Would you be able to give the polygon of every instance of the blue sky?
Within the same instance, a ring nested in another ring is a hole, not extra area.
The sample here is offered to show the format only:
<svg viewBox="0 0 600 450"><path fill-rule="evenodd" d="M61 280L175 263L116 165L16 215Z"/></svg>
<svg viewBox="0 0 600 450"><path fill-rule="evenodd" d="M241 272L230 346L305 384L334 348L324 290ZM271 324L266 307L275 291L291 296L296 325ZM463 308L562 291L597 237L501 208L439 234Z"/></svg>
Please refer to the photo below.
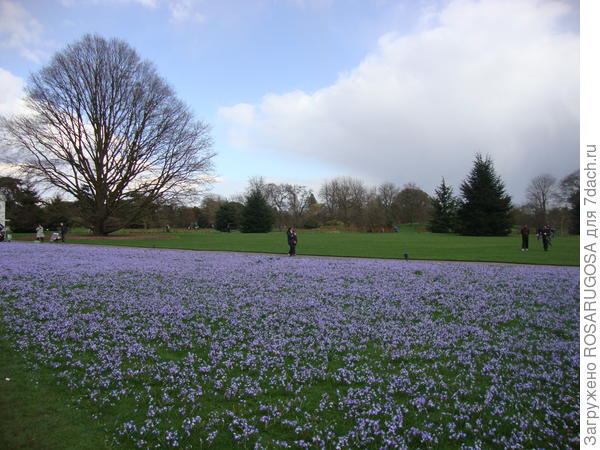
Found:
<svg viewBox="0 0 600 450"><path fill-rule="evenodd" d="M546 173L561 178L579 167L579 2L568 0L220 0L0 0L0 114L20 112L19 96L29 74L42 68L55 52L89 32L123 39L151 62L200 119L212 125L217 180L211 192L228 197L243 192L250 177L263 176L269 181L302 184L317 190L325 180L338 176L353 176L372 186L389 181L401 186L412 181L431 194L443 177L457 190L470 169L476 152L490 155L509 192L520 202L531 178Z"/></svg>

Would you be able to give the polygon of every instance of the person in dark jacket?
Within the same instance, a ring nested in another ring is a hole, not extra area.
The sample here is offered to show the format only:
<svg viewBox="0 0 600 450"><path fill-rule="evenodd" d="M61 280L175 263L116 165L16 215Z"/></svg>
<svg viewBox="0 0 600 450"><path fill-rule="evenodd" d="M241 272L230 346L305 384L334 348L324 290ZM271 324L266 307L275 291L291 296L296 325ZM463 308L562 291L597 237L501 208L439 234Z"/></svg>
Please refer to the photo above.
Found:
<svg viewBox="0 0 600 450"><path fill-rule="evenodd" d="M522 237L522 246L521 251L528 251L529 231L529 229L527 225L525 225L521 228L520 232Z"/></svg>
<svg viewBox="0 0 600 450"><path fill-rule="evenodd" d="M296 232L295 227L289 227L287 231L287 241L288 239L289 250L288 255L291 256L295 256L296 254L297 235Z"/></svg>
<svg viewBox="0 0 600 450"><path fill-rule="evenodd" d="M552 232L551 228L547 225L542 228L541 233L541 237L543 244L544 251L548 251L548 248L551 244Z"/></svg>
<svg viewBox="0 0 600 450"><path fill-rule="evenodd" d="M62 222L61 222L58 228L58 231L60 235L61 240L64 244L65 240L65 236L67 232L67 228L65 224Z"/></svg>

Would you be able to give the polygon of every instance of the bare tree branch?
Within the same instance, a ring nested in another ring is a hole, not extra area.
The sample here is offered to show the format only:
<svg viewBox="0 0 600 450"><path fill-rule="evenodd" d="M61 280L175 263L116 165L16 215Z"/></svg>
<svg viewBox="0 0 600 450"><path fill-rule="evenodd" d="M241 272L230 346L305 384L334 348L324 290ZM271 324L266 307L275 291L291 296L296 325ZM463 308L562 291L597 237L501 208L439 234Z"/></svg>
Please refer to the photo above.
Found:
<svg viewBox="0 0 600 450"><path fill-rule="evenodd" d="M533 208L539 219L537 219L543 223L537 225L545 225L547 222L547 215L551 202L555 197L555 190L556 180L554 176L548 174L545 174L534 177L531 181L527 189L526 195L528 201Z"/></svg>
<svg viewBox="0 0 600 450"><path fill-rule="evenodd" d="M185 193L190 194L206 183L213 155L208 125L195 120L187 106L180 101L166 82L158 76L152 64L142 60L129 45L116 39L106 40L98 36L86 35L83 39L55 55L50 64L32 76L26 90L28 106L32 114L9 119L4 117L0 123L4 131L4 144L29 156L23 165L30 173L72 195L79 201L85 218L97 235L110 232L106 225L109 218L121 217L123 226L138 215L145 206L158 199Z"/></svg>

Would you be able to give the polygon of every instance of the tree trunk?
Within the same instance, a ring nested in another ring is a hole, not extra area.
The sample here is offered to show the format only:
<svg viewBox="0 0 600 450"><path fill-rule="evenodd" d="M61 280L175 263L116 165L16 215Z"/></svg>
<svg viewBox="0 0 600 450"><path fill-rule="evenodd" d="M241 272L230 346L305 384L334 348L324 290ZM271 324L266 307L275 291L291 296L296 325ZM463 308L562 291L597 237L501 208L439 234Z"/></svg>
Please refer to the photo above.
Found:
<svg viewBox="0 0 600 450"><path fill-rule="evenodd" d="M102 217L97 217L94 222L93 229L93 234L97 236L104 236L109 234L105 232L105 226L104 228L105 223L105 219L101 218Z"/></svg>

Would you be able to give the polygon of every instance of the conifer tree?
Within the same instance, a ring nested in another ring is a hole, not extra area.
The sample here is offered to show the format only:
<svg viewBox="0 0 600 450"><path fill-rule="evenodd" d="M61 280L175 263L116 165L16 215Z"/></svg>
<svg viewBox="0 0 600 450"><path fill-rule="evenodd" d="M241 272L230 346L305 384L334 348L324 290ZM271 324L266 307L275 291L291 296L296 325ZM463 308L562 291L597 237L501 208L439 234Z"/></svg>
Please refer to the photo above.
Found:
<svg viewBox="0 0 600 450"><path fill-rule="evenodd" d="M219 208L216 212L216 221L215 226L217 230L225 232L230 231L239 227L241 219L241 212L243 208L241 204L234 202L224 202Z"/></svg>
<svg viewBox="0 0 600 450"><path fill-rule="evenodd" d="M442 178L442 183L435 191L435 196L432 200L432 216L429 225L429 231L436 233L449 233L455 231L457 217L458 199L454 196L452 187L446 185L445 180Z"/></svg>
<svg viewBox="0 0 600 450"><path fill-rule="evenodd" d="M476 154L474 165L468 177L461 185L462 202L458 212L458 223L461 234L470 235L502 236L510 233L512 226L510 212L512 207L511 198L505 191L504 184L495 172L492 161L489 156L484 159L480 154Z"/></svg>
<svg viewBox="0 0 600 450"><path fill-rule="evenodd" d="M35 229L37 223L43 223L43 212L40 206L41 199L33 184L29 182L19 179L10 177L0 177L0 191L6 199L6 217L9 221L8 223L13 232L30 232Z"/></svg>
<svg viewBox="0 0 600 450"><path fill-rule="evenodd" d="M274 216L273 211L267 202L262 192L258 189L253 189L247 197L245 206L242 212L241 231L245 233L266 233L271 231L274 221Z"/></svg>

